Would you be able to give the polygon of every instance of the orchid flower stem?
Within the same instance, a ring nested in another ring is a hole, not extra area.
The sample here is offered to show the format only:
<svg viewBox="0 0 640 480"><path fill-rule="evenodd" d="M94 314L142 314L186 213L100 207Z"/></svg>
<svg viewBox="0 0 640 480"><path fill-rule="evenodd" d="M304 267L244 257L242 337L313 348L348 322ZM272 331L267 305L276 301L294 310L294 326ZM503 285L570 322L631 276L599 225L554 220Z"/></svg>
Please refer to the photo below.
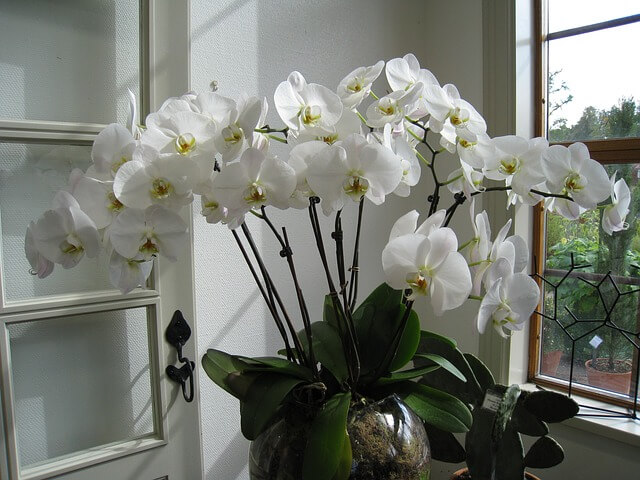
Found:
<svg viewBox="0 0 640 480"><path fill-rule="evenodd" d="M288 238L285 227L282 227L282 235L280 235L268 216L264 204L261 208L261 217L267 224L280 244L282 249L279 256L286 258L294 285L306 336L308 344L308 350L311 369L316 380L319 381L319 376L316 366L317 364L313 348L313 337L311 329L311 323L309 314L303 292L299 284L293 258L293 253Z"/></svg>
<svg viewBox="0 0 640 480"><path fill-rule="evenodd" d="M310 197L309 213L310 219L318 250L325 272L329 289L329 293L332 300L335 315L339 324L341 320L347 321L347 316L335 288L335 285L331 276L323 241L316 206L319 200L317 197ZM350 343L349 348L345 348L345 352L349 358L347 362L350 378L353 386L358 381L360 370L360 366L359 357L353 333L347 324L348 340ZM343 344L346 342L347 338L343 337Z"/></svg>
<svg viewBox="0 0 640 480"><path fill-rule="evenodd" d="M466 200L466 196L463 192L459 192L454 195L455 202L446 210L446 215L445 220L442 227L447 227L449 224L458 207L463 204Z"/></svg>
<svg viewBox="0 0 640 480"><path fill-rule="evenodd" d="M556 194L548 192L538 191L540 190L531 189L530 192L541 196L547 198L555 198L568 200L573 202L573 198L568 195L560 194ZM472 197L483 193L497 191L510 191L512 187L508 186L502 187L488 187L483 190L470 193Z"/></svg>
<svg viewBox="0 0 640 480"><path fill-rule="evenodd" d="M288 136L289 127L285 127L281 129L276 129L272 128L268 125L266 125L261 128L258 128L254 129L254 132L259 133L265 134L272 133L281 133L285 135L285 137Z"/></svg>
<svg viewBox="0 0 640 480"><path fill-rule="evenodd" d="M484 297L476 295L469 295L468 298L472 300L482 301Z"/></svg>
<svg viewBox="0 0 640 480"><path fill-rule="evenodd" d="M426 166L431 167L431 163L419 152L416 149L416 154L417 156Z"/></svg>
<svg viewBox="0 0 640 480"><path fill-rule="evenodd" d="M456 181L463 177L462 173L461 175L456 176L453 178L441 183L441 186L445 186L455 182Z"/></svg>
<svg viewBox="0 0 640 480"><path fill-rule="evenodd" d="M248 227L244 221L241 226L244 234L255 257L262 274L271 300L276 299L273 304L275 312L276 301L282 313L293 340L296 352L302 363L306 365L313 371L305 354L302 345L284 304L269 274L257 248Z"/></svg>
<svg viewBox="0 0 640 480"><path fill-rule="evenodd" d="M457 250L459 252L463 250L467 247L473 243L474 243L478 240L475 237L473 238L459 246Z"/></svg>
<svg viewBox="0 0 640 480"><path fill-rule="evenodd" d="M356 111L357 116L358 116L364 125L368 127L367 122L367 121L364 117L360 112Z"/></svg>
<svg viewBox="0 0 640 480"><path fill-rule="evenodd" d="M273 140L277 141L281 143L288 144L288 143L287 139L280 138L270 134L268 134L265 136Z"/></svg>
<svg viewBox="0 0 640 480"><path fill-rule="evenodd" d="M441 184L438 179L435 169L436 154L439 153L432 150L432 159L429 167L431 171L434 182L434 189L433 194L428 197L429 202L431 203L429 212L429 216L436 212L439 202L439 191Z"/></svg>
<svg viewBox="0 0 640 480"><path fill-rule="evenodd" d="M350 269L351 275L349 294L349 311L354 312L357 300L358 290L359 264L359 247L363 214L364 201L365 197L362 196L359 204L357 225L352 264Z"/></svg>
<svg viewBox="0 0 640 480"><path fill-rule="evenodd" d="M379 98L372 90L371 92L370 90L369 95L372 97L376 100L379 100Z"/></svg>
<svg viewBox="0 0 640 480"><path fill-rule="evenodd" d="M296 356L293 352L284 326L273 303L272 295L268 295L267 292L261 282L256 271L236 230L231 230L232 233L256 283L270 312L273 317L279 332L284 342L288 360L301 362L301 358Z"/></svg>

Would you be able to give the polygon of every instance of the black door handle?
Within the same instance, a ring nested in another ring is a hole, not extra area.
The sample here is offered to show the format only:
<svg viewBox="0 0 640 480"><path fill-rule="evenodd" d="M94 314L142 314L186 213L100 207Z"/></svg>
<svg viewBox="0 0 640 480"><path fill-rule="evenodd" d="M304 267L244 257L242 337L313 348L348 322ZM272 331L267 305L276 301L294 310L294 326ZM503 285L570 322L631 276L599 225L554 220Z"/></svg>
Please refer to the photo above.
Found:
<svg viewBox="0 0 640 480"><path fill-rule="evenodd" d="M165 335L166 340L176 348L179 362L184 364L179 368L173 365L167 366L165 371L168 377L173 381L180 384L185 402L192 402L194 397L194 373L195 363L182 355L182 349L191 335L191 330L180 310L176 310L173 315L172 319L166 330ZM187 392L187 380L190 384Z"/></svg>

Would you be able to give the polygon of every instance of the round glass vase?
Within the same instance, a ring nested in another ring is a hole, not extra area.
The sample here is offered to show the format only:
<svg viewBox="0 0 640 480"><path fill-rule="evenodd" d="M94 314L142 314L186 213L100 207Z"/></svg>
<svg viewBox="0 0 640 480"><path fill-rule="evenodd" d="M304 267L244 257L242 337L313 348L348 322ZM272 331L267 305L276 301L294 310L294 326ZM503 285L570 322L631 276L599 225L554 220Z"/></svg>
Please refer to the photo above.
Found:
<svg viewBox="0 0 640 480"><path fill-rule="evenodd" d="M352 461L349 480L429 480L431 465L431 452L427 436L421 420L399 397L393 395L379 401L352 407L349 413L348 424L348 431L352 449ZM249 468L251 480L301 480L304 450L312 418L308 411L298 408L290 408L285 415L260 435L252 442L249 453Z"/></svg>

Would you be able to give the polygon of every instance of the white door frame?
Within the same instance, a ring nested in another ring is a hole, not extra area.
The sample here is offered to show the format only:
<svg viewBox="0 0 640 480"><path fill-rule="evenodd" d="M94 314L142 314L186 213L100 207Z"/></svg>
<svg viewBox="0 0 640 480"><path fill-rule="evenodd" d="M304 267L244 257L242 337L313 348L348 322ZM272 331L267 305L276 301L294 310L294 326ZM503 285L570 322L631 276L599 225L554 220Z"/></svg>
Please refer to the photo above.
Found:
<svg viewBox="0 0 640 480"><path fill-rule="evenodd" d="M194 369L196 391L193 403L186 404L179 386L169 381L164 372L166 365L177 363L176 352L164 339L164 331L175 310L180 309L192 327L192 337L184 348L184 355L198 364L196 344L197 332L195 323L193 253L193 222L191 208L186 208L182 215L190 227L190 239L176 263L157 260L148 290L139 289L127 295L112 291L85 293L19 302L7 302L2 293L2 264L0 260L0 387L3 401L1 417L4 427L3 441L0 445L0 474L10 480L39 480L66 474L63 478L71 480L113 478L152 480L166 477L170 480L199 480L203 476L198 388L198 368ZM10 348L7 327L14 323L135 307L147 307L152 394L155 407L154 434L148 437L90 449L40 466L21 471L17 455ZM190 87L190 6L188 0L140 0L141 106L142 116L159 107L166 98L186 92ZM6 142L89 145L104 125L82 123L0 120L0 142Z"/></svg>

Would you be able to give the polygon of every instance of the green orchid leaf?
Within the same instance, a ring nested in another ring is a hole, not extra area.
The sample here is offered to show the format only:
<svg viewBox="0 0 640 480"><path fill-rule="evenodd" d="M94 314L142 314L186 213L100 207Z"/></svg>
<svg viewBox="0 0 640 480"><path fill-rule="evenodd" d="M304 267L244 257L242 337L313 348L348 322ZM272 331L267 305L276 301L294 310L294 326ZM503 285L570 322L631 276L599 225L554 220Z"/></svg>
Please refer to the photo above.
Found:
<svg viewBox="0 0 640 480"><path fill-rule="evenodd" d="M349 440L346 434L347 417L351 398L350 392L336 394L328 400L316 416L311 427L304 455L302 480L324 480L333 478L337 471L344 454L344 442Z"/></svg>
<svg viewBox="0 0 640 480"><path fill-rule="evenodd" d="M465 461L466 454L464 449L453 433L444 431L428 424L424 424L430 444L432 457L435 460L450 463L459 463Z"/></svg>
<svg viewBox="0 0 640 480"><path fill-rule="evenodd" d="M441 342L446 344L453 349L457 348L457 343L455 339L448 337L429 331L421 330L420 335L421 333L421 339L427 339Z"/></svg>
<svg viewBox="0 0 640 480"><path fill-rule="evenodd" d="M323 310L323 321L330 325L338 331L340 325L338 317L335 310L333 301L331 295L326 295L324 299ZM344 324L343 320L341 324Z"/></svg>
<svg viewBox="0 0 640 480"><path fill-rule="evenodd" d="M540 438L532 445L524 458L524 463L525 467L534 468L550 468L556 466L564 460L564 450L553 437L545 436Z"/></svg>
<svg viewBox="0 0 640 480"><path fill-rule="evenodd" d="M464 375L455 365L445 358L439 355L433 354L416 354L414 358L419 358L423 359L428 360L438 365L448 372L453 375L461 381L466 383L466 379Z"/></svg>
<svg viewBox="0 0 640 480"><path fill-rule="evenodd" d="M331 324L324 322L313 322L311 326L314 353L316 361L321 363L323 367L330 371L339 383L346 381L348 377L347 365L340 336L338 332ZM305 333L302 330L299 335L304 349L308 352L308 341Z"/></svg>
<svg viewBox="0 0 640 480"><path fill-rule="evenodd" d="M393 360L388 369L393 372L402 368L412 359L418 347L420 340L420 323L419 318L416 312L412 310L409 315L408 319L397 348ZM404 316L405 311L403 308L402 312L402 316Z"/></svg>
<svg viewBox="0 0 640 480"><path fill-rule="evenodd" d="M420 377L437 369L441 367L437 365L430 366L410 369L392 373L389 377L382 377L376 381L376 385L387 385L392 383L396 383L401 381L410 380L414 378Z"/></svg>
<svg viewBox="0 0 640 480"><path fill-rule="evenodd" d="M332 480L348 480L352 467L352 448L350 439L348 434L345 429L345 438L343 444L342 452L339 459L337 468Z"/></svg>
<svg viewBox="0 0 640 480"><path fill-rule="evenodd" d="M219 350L209 349L206 354L202 357L202 365L205 372L218 386L237 398L240 393L228 386L227 379L232 373L237 375L251 366L246 362L241 360L234 356L228 354Z"/></svg>
<svg viewBox="0 0 640 480"><path fill-rule="evenodd" d="M393 392L399 395L412 410L425 422L442 430L455 433L468 431L472 423L472 415L467 406L455 397L445 392L410 381L393 385Z"/></svg>
<svg viewBox="0 0 640 480"><path fill-rule="evenodd" d="M254 440L268 426L275 416L280 408L284 400L294 387L303 382L298 378L270 373L254 374L256 377L248 388L240 407L241 419L241 429L244 436L249 440Z"/></svg>
<svg viewBox="0 0 640 480"><path fill-rule="evenodd" d="M473 355L469 353L464 353L464 357L467 361L471 369L481 388L486 391L491 388L495 385L495 380L490 370L486 366L483 362Z"/></svg>
<svg viewBox="0 0 640 480"><path fill-rule="evenodd" d="M312 381L313 379L313 374L308 368L278 357L254 357L254 358L238 356L237 359L247 362L254 362L251 366L245 369L244 372L258 372L271 371L296 377L302 379Z"/></svg>

